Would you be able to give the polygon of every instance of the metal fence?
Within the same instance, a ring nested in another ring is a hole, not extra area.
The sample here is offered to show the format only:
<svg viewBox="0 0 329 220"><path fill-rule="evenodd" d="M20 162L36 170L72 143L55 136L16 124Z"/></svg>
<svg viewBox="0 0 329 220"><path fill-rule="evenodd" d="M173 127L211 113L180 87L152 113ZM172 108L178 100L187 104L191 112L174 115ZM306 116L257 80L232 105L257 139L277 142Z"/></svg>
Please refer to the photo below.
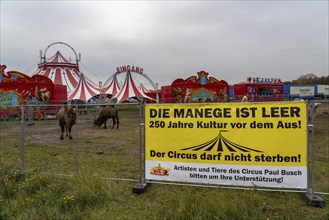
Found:
<svg viewBox="0 0 329 220"><path fill-rule="evenodd" d="M319 194L325 194L329 195L329 100L313 100L309 102L310 107L309 114L309 139L308 147L309 151L309 185L312 193Z"/></svg>
<svg viewBox="0 0 329 220"><path fill-rule="evenodd" d="M27 172L36 172L66 175L71 175L75 174L113 179L139 182L143 181L144 134L143 130L144 116L144 105L138 104L121 104L115 105L119 112L120 122L119 129L109 127L105 129L94 125L94 121L103 105L86 104L77 106L77 118L72 130L72 140L64 136L64 140L60 140L60 128L55 114L60 106L16 106L16 111L10 119L6 118L0 118L0 147L1 163L19 170L23 174ZM308 166L309 170L308 183L308 190L310 194L329 195L329 100L311 100L309 114L308 151ZM48 109L47 114L38 113L40 109ZM109 119L108 126L113 125Z"/></svg>
<svg viewBox="0 0 329 220"><path fill-rule="evenodd" d="M18 168L21 173L30 172L36 172L67 175L77 174L103 177L105 178L124 179L138 181L140 162L140 135L141 105L127 105L123 104L115 106L119 111L120 125L119 129L111 129L112 123L111 119L107 121L107 128L94 126L94 121L97 117L100 109L105 106L87 104L89 105L75 105L77 110L76 117L76 122L72 129L72 140L67 137L64 130L64 140L60 140L61 131L58 121L55 116L55 112L52 111L40 114L37 118L35 109L49 109L50 106L36 106L32 105L26 106L19 106L20 111L16 111L15 117L7 118L0 121L0 146L1 162L10 166ZM51 109L58 109L59 106L51 106ZM132 172L124 172L128 170Z"/></svg>

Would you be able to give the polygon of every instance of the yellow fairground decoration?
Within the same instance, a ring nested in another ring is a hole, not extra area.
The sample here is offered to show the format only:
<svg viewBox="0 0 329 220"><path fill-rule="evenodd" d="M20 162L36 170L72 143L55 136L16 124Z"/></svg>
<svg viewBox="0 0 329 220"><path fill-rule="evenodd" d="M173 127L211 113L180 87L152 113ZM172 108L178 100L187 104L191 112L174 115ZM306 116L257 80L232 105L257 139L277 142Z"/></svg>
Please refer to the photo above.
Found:
<svg viewBox="0 0 329 220"><path fill-rule="evenodd" d="M211 103L199 104L153 104L145 106L145 141L146 179L162 180L231 185L301 188L306 188L307 180L307 110L305 102L273 102L269 103L251 103L215 104Z"/></svg>

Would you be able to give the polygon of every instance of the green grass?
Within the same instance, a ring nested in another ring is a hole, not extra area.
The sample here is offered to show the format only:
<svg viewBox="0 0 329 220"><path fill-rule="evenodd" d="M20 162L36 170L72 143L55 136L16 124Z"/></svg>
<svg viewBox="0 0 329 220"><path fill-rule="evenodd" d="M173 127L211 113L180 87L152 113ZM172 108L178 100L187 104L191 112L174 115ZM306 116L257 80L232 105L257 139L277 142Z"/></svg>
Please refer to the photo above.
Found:
<svg viewBox="0 0 329 220"><path fill-rule="evenodd" d="M219 219L224 220L239 219L311 219L329 220L329 204L323 208L307 206L300 193L258 191L257 189L241 190L160 184L151 184L144 194L133 194L133 189L139 177L139 113L137 108L127 108L122 111L119 130L113 129L94 128L91 122L93 117L83 116L78 117L78 131L73 127L73 140L59 140L59 129L57 121L36 121L35 126L25 126L25 136L24 140L25 148L25 175L20 175L20 122L0 122L0 219L126 219L176 219L180 220L201 219ZM316 117L315 144L316 191L329 192L329 165L328 115L321 114ZM329 203L329 195L320 195L322 199ZM322 106L324 111L329 108ZM76 158L78 153L78 165ZM116 179L128 179L122 181Z"/></svg>
<svg viewBox="0 0 329 220"><path fill-rule="evenodd" d="M42 175L38 173L28 174L24 177L20 177L17 173L6 173L1 180L1 186L0 213L1 219L328 219L329 215L328 208L318 208L306 206L300 195L295 193L267 192L252 190L231 190L181 186L175 186L154 184L143 194L138 195L132 192L135 183L122 181L111 181L83 176L83 175L68 177L49 175Z"/></svg>

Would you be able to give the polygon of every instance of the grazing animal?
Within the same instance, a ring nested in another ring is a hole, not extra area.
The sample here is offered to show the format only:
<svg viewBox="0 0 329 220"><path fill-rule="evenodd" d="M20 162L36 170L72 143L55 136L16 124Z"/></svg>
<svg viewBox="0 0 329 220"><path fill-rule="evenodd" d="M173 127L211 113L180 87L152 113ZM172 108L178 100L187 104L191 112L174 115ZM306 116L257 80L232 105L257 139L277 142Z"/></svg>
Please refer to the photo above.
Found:
<svg viewBox="0 0 329 220"><path fill-rule="evenodd" d="M112 130L114 127L116 123L117 125L117 130L119 127L119 115L117 109L114 107L116 106L110 105L112 106L107 106L101 110L97 118L97 119L94 120L94 126L101 127L104 123L104 128L105 130L107 128L106 121L107 123L107 119L112 118L113 125L112 126Z"/></svg>
<svg viewBox="0 0 329 220"><path fill-rule="evenodd" d="M62 106L61 107L57 113L57 117L59 120L59 125L61 129L61 134L60 139L62 140L64 139L63 135L64 131L65 128L66 130L66 136L70 138L68 139L72 139L71 131L73 126L76 122L76 108L72 106L68 106L67 103L68 102L62 102Z"/></svg>

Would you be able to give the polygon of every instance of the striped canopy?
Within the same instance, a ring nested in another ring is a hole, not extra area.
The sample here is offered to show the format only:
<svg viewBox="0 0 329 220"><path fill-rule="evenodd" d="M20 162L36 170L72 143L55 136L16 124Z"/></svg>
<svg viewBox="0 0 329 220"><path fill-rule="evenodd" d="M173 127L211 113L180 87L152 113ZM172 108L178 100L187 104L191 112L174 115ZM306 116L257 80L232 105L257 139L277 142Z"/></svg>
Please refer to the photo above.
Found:
<svg viewBox="0 0 329 220"><path fill-rule="evenodd" d="M100 90L96 84L94 83L80 72L78 64L72 63L67 59L58 51L53 55L53 56L49 58L44 62L38 64L38 68L33 75L42 75L46 76L52 80L55 84L66 85L67 87L68 100L78 99L86 101L91 97L98 94Z"/></svg>
<svg viewBox="0 0 329 220"><path fill-rule="evenodd" d="M148 93L151 92L147 89L146 88L143 84L144 83L140 83L139 87L137 88L144 93Z"/></svg>
<svg viewBox="0 0 329 220"><path fill-rule="evenodd" d="M84 74L81 74L80 80L76 88L68 94L68 100L77 100L87 101L91 98L95 96L100 94L100 88L99 88L96 86L89 80L85 78Z"/></svg>
<svg viewBox="0 0 329 220"><path fill-rule="evenodd" d="M38 68L34 74L32 75L42 75L46 76L51 79L54 83L55 84L66 85L67 87L67 91L68 93L72 92L77 85L78 85L81 75L78 64L71 63L69 60L67 60L58 50L55 54L44 62L38 64Z"/></svg>
<svg viewBox="0 0 329 220"><path fill-rule="evenodd" d="M113 96L117 94L120 89L120 86L118 81L117 76L115 73L112 79L107 86L103 87L103 89L102 89L105 94L111 94Z"/></svg>
<svg viewBox="0 0 329 220"><path fill-rule="evenodd" d="M120 103L125 101L129 99L130 98L145 98L149 99L154 100L154 99L146 95L143 91L139 90L132 78L131 74L132 73L128 72L126 74L125 80L121 88L117 94L112 97L112 99L117 99L117 102Z"/></svg>

